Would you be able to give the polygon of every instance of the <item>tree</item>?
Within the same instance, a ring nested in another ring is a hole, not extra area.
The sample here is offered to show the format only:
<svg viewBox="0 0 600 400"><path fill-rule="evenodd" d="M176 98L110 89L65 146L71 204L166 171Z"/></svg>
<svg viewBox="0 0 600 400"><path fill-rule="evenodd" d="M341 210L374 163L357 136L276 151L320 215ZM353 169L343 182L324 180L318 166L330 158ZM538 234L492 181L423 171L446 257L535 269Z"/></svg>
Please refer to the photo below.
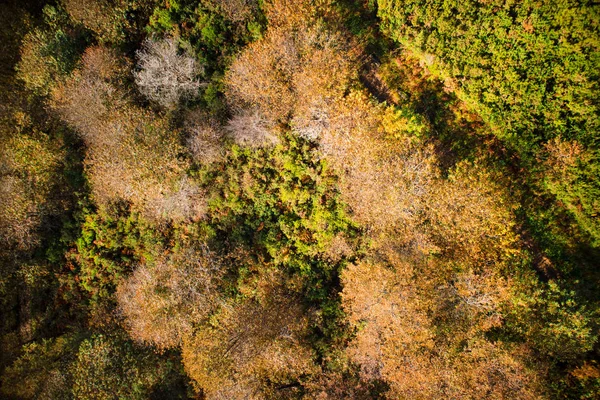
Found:
<svg viewBox="0 0 600 400"><path fill-rule="evenodd" d="M31 249L39 242L37 232L43 219L54 214L61 205L61 200L52 197L54 187L60 180L61 163L64 157L64 152L60 147L60 142L53 140L46 134L33 127L26 116L22 114L24 121L12 120L13 125L4 133L11 133L10 137L2 138L0 145L0 192L3 200L0 204L0 243L8 248Z"/></svg>
<svg viewBox="0 0 600 400"><path fill-rule="evenodd" d="M378 0L378 9L382 31L400 43L429 70L444 81L470 109L478 114L497 137L519 154L521 166L530 171L537 170L539 158L544 158L544 145L558 137L565 141L577 141L591 157L585 162L578 164L569 175L577 177L576 181L554 182L547 187L573 215L583 231L591 235L591 243L596 246L600 232L598 219L600 183L597 177L600 170L598 135L600 124L599 79L596 66L600 61L600 15L594 3L589 1L530 2L434 0L426 8L417 0Z"/></svg>
<svg viewBox="0 0 600 400"><path fill-rule="evenodd" d="M220 8L221 12L230 20L234 22L242 22L248 19L258 8L258 0L209 0L211 3Z"/></svg>
<svg viewBox="0 0 600 400"><path fill-rule="evenodd" d="M308 319L296 297L282 286L281 275L275 272L266 272L244 291L247 295L238 302L232 301L225 303L209 322L202 325L192 336L185 339L183 346L183 361L187 373L194 380L196 387L210 399L247 398L264 398L272 389L276 399L277 388L296 382L300 376L310 373L314 370L311 350L306 346L304 338L307 333Z"/></svg>
<svg viewBox="0 0 600 400"><path fill-rule="evenodd" d="M402 124L386 123L386 110L376 105L363 91L352 91L344 98L332 104L328 111L329 121L318 142L321 154L330 161L341 176L341 193L344 200L350 207L356 220L373 231L373 237L381 237L378 233L395 231L394 236L406 245L421 247L426 253L431 246L423 231L418 228L422 215L422 207L439 175L432 144L426 143L419 143L406 133Z"/></svg>
<svg viewBox="0 0 600 400"><path fill-rule="evenodd" d="M177 40L173 38L165 38L160 40L154 40L148 39L144 41L142 49L137 51L138 65L138 70L134 72L135 80L140 92L149 99L168 109L175 108L181 100L191 99L197 95L199 90L202 85L196 77L203 71L188 47L183 54L179 54L179 45Z"/></svg>
<svg viewBox="0 0 600 400"><path fill-rule="evenodd" d="M468 275L462 277L454 290L457 295L454 301L450 292L420 274L421 268L396 260L393 265L365 264L354 265L345 270L342 276L344 286L343 303L351 323L358 331L347 351L350 358L361 366L361 373L365 380L383 379L390 384L389 398L455 398L478 399L482 392L493 399L536 399L541 393L539 377L544 373L542 364L534 371L528 366L532 361L532 355L526 346L515 346L487 341L481 333L498 323L489 310L498 312L503 300L493 281L480 286L488 277Z"/></svg>
<svg viewBox="0 0 600 400"><path fill-rule="evenodd" d="M190 161L180 156L186 152L180 141L179 132L171 128L169 121L133 104L123 86L128 74L128 65L119 58L116 51L100 47L91 47L83 55L82 66L72 77L53 92L53 106L62 118L80 133L87 146L85 165L90 179L95 200L103 205L120 199L130 202L154 220L174 220L199 219L204 213L205 203L202 191L185 174Z"/></svg>
<svg viewBox="0 0 600 400"><path fill-rule="evenodd" d="M433 240L442 252L443 256L461 263L478 267L493 265L493 271L499 271L505 267L515 258L525 256L516 229L517 220L513 210L517 208L516 203L507 190L509 184L503 176L475 163L461 162L452 169L447 179L438 182L432 186L424 204L425 213L430 222L428 229Z"/></svg>
<svg viewBox="0 0 600 400"><path fill-rule="evenodd" d="M270 125L266 119L260 114L258 110L242 110L231 118L227 123L225 129L237 144L253 148L273 146L279 142L279 138L275 131L275 127Z"/></svg>
<svg viewBox="0 0 600 400"><path fill-rule="evenodd" d="M280 121L284 122L294 114L307 115L343 95L353 74L352 62L355 56L355 50L346 38L341 34L330 31L324 25L306 20L296 20L289 18L269 29L261 40L252 43L235 59L228 72L225 81L227 86L226 93L229 103L236 108L256 108L271 124ZM330 71L322 75L321 71Z"/></svg>
<svg viewBox="0 0 600 400"><path fill-rule="evenodd" d="M223 141L224 137L223 128L215 121L208 116L202 111L198 109L190 111L186 115L184 125L184 129L187 134L187 139L186 143L188 148L196 161L202 164L208 164L220 161L224 158L225 150Z"/></svg>
<svg viewBox="0 0 600 400"><path fill-rule="evenodd" d="M118 284L127 277L132 270L134 265L144 259L151 259L161 251L163 245L161 233L154 224L149 223L139 213L132 210L127 204L118 203L105 205L101 205L93 212L87 211L81 215L79 236L74 244L74 248L68 255L68 259L74 262L79 268L77 272L77 283L89 294L91 307L100 306L105 302L114 302L113 295Z"/></svg>
<svg viewBox="0 0 600 400"><path fill-rule="evenodd" d="M216 256L203 245L196 248L186 248L164 258L138 265L131 276L122 282L117 289L117 298L120 310L124 317L127 329L134 340L155 345L159 348L179 347L183 339L191 335L193 326L203 321L218 305L219 294L218 287L224 270Z"/></svg>
<svg viewBox="0 0 600 400"><path fill-rule="evenodd" d="M44 6L44 24L33 29L23 38L20 51L20 60L16 67L18 78L23 81L26 87L37 95L46 96L57 82L67 77L70 72L74 69L80 52L80 48L84 46L84 38L79 31L70 26L67 16L62 9L49 6Z"/></svg>
<svg viewBox="0 0 600 400"><path fill-rule="evenodd" d="M583 357L588 352L598 343L597 324L594 317L597 312L590 303L570 289L567 282L556 280L552 280L546 283L540 281L532 274L520 278L520 287L513 299L514 306L509 308L505 311L508 330L519 334L540 352L563 362L572 362Z"/></svg>
<svg viewBox="0 0 600 400"><path fill-rule="evenodd" d="M127 41L134 41L146 23L154 2L150 0L62 0L65 9L72 19L72 20L81 24L93 32L100 42L104 43L121 44Z"/></svg>
<svg viewBox="0 0 600 400"><path fill-rule="evenodd" d="M600 188L596 178L600 173L600 164L598 160L600 153L587 149L577 140L567 141L558 136L546 143L542 152L538 156L544 168L541 173L544 187L558 199L574 216L580 226L584 228L586 232L592 236L596 245L600 243L600 228L595 221L600 209Z"/></svg>
<svg viewBox="0 0 600 400"><path fill-rule="evenodd" d="M169 363L162 360L150 349L146 349L133 344L116 336L97 334L81 343L77 352L77 358L72 367L73 381L72 393L75 398L81 398L97 400L107 400L116 398L129 399L145 399L150 396L154 388L164 380L172 367Z"/></svg>
<svg viewBox="0 0 600 400"><path fill-rule="evenodd" d="M34 341L23 346L21 355L3 373L0 393L10 398L38 398L44 400L58 399L65 400L72 398L70 388L74 379L69 368L74 360L81 339L74 335L64 335L56 338Z"/></svg>

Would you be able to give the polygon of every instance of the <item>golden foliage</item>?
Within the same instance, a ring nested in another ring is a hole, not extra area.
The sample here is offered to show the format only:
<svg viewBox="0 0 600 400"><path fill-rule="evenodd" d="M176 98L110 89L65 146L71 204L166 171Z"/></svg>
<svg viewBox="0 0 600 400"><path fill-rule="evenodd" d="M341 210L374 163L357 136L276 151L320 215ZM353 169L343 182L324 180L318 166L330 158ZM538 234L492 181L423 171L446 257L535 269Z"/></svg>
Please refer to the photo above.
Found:
<svg viewBox="0 0 600 400"><path fill-rule="evenodd" d="M296 12L282 12L277 15L278 24L270 26L264 37L246 47L233 63L226 77L227 93L228 100L234 107L245 108L257 108L261 115L273 122L284 121L293 114L309 115L310 111L321 107L336 98L341 97L355 73L352 63L356 55L348 41L342 34L327 30L324 25L305 18L294 19L290 15L299 16ZM284 6L277 2L277 8L272 3L267 9L287 10L288 7L305 7L302 2L285 2ZM273 18L275 11L266 13Z"/></svg>
<svg viewBox="0 0 600 400"><path fill-rule="evenodd" d="M332 107L330 122L320 141L321 150L341 174L342 195L351 208L355 218L369 229L372 238L371 261L349 266L342 274L342 301L351 325L358 331L346 352L350 359L361 367L361 374L365 380L384 380L392 386L388 398L476 398L484 392L495 398L537 398L538 382L524 360L531 356L523 349L487 342L483 333L502 324L501 308L510 303L511 283L500 274L511 259L520 254L512 203L503 182L476 163L460 163L444 178L435 156L435 143L423 141L392 108L377 105L361 92L353 92Z"/></svg>
<svg viewBox="0 0 600 400"><path fill-rule="evenodd" d="M72 20L81 24L93 32L99 41L103 43L121 43L129 39L130 40L132 35L136 35L136 28L139 29L139 19L144 20L143 16L149 14L154 3L147 0L138 0L134 1L124 0L62 0L65 10L70 16Z"/></svg>
<svg viewBox="0 0 600 400"><path fill-rule="evenodd" d="M29 124L27 116L23 115L23 120L17 117L6 122L12 124L2 133L8 136L0 141L0 209L0 243L4 246L24 249L33 247L38 241L35 232L43 218L60 208L60 199L49 198L56 182L64 155L64 151L60 147L60 143L51 139L48 135L38 131Z"/></svg>
<svg viewBox="0 0 600 400"><path fill-rule="evenodd" d="M321 151L339 172L341 176L342 196L351 208L355 219L370 230L375 239L382 237L393 231L399 242L406 246L418 248L422 252L428 252L433 245L426 240L425 233L417 228L422 220L423 205L433 185L439 178L432 146L427 144L419 146L415 145L409 137L396 132L390 132L393 127L381 124L386 110L375 104L363 92L353 91L342 100L334 104L331 108L328 128L323 131L319 144ZM398 139L390 139L391 133L397 133Z"/></svg>
<svg viewBox="0 0 600 400"><path fill-rule="evenodd" d="M255 295L236 302L223 303L218 313L191 337L185 339L183 347L183 361L188 374L209 399L225 399L238 398L259 399L264 398L267 380L273 384L284 384L313 370L312 353L303 340L307 332L308 320L304 311L299 303L299 299L283 287L280 274L267 272L251 287L246 288Z"/></svg>
<svg viewBox="0 0 600 400"><path fill-rule="evenodd" d="M440 181L433 186L424 206L430 224L429 229L436 245L440 247L444 257L465 265L484 266L495 265L493 269L498 270L501 264L520 254L519 238L516 232L516 222L514 214L515 203L511 201L502 178L491 174L482 166L472 163L463 162L455 167L448 178Z"/></svg>
<svg viewBox="0 0 600 400"><path fill-rule="evenodd" d="M310 0L268 0L263 3L264 12L269 22L269 27L275 27L285 25L298 25L302 24L306 21L314 18L317 10L314 5L314 2Z"/></svg>
<svg viewBox="0 0 600 400"><path fill-rule="evenodd" d="M383 107L374 103L363 92L353 91L342 100L335 103L328 111L331 116L319 142L321 151L340 173L343 197L350 207L356 220L369 228L374 239L386 241L393 231L395 246L426 255L441 253L444 258L470 265L481 265L508 259L518 253L518 237L515 233L514 206L503 181L476 163L463 162L454 167L446 179L442 176L435 154L434 141L425 142L414 136L412 130L407 131L405 119L396 117L392 107Z"/></svg>
<svg viewBox="0 0 600 400"><path fill-rule="evenodd" d="M495 324L495 316L506 292L495 286L498 282L488 277L469 274L458 277L456 288L438 288L425 276L416 275L421 269L397 260L389 267L379 264L361 264L352 266L345 270L342 277L344 286L343 303L350 323L357 328L357 333L347 350L349 357L360 366L363 379L383 379L390 384L389 398L409 398L413 399L452 398L478 399L485 392L486 398L501 399L534 399L539 397L539 381L527 365L530 356L525 348L513 347L500 343L492 344L482 337L481 333Z"/></svg>
<svg viewBox="0 0 600 400"><path fill-rule="evenodd" d="M403 365L392 366L386 361L396 359L401 363L409 357L417 357L434 346L432 328L432 324L427 315L427 308L420 304L417 289L413 286L411 276L414 272L409 264L399 264L394 271L379 264L362 263L350 266L342 273L344 288L342 295L343 302L350 324L359 327L359 332L348 350L349 357L361 366L363 375L371 379L382 379L388 377L394 368L407 375L407 379L416 384L418 376L422 372L420 368L427 369L428 362L413 360Z"/></svg>

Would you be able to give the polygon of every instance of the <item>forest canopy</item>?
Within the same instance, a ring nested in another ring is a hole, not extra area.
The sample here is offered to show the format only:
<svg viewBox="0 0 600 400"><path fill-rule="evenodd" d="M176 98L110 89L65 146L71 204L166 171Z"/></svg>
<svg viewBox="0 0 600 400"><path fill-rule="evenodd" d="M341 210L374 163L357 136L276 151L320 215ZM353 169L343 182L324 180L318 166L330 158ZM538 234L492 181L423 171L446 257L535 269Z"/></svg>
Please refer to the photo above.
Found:
<svg viewBox="0 0 600 400"><path fill-rule="evenodd" d="M589 0L497 0L7 0L0 5L0 291L0 398L12 399L600 399L600 272L600 6Z"/></svg>

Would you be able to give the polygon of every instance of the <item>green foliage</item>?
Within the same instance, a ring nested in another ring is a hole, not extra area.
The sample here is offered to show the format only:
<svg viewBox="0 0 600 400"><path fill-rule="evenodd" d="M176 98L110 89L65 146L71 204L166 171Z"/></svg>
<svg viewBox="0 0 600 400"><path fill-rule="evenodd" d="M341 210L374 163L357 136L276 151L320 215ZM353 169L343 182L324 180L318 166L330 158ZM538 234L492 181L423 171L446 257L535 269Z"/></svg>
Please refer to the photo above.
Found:
<svg viewBox="0 0 600 400"><path fill-rule="evenodd" d="M215 1L205 0L199 2L187 0L176 0L162 3L154 9L147 28L148 33L164 35L169 34L178 36L192 44L201 62L207 65L212 73L215 70L222 70L227 59L237 52L242 46L259 37L264 29L264 17L257 9L243 20L239 21L233 21L227 17L227 13Z"/></svg>
<svg viewBox="0 0 600 400"><path fill-rule="evenodd" d="M109 400L117 398L122 399L146 399L150 397L157 386L172 372L174 365L170 361L162 359L150 349L139 347L128 341L116 337L101 335L95 335L82 342L77 354L77 359L73 366L73 395L77 398L84 399ZM179 398L178 393L174 392L172 398Z"/></svg>
<svg viewBox="0 0 600 400"><path fill-rule="evenodd" d="M116 204L108 207L101 207L95 212L85 212L82 216L81 235L75 242L76 252L72 254L72 258L79 266L77 273L77 279L82 288L89 292L92 302L110 298L121 278L132 270L133 264L143 259L152 259L154 253L164 239L159 234L149 223L145 222L139 214L130 212L128 206L123 204Z"/></svg>
<svg viewBox="0 0 600 400"><path fill-rule="evenodd" d="M538 135L547 138L566 133L570 138L589 139L600 123L595 103L598 98L598 75L595 67L600 60L599 19L598 9L586 1L562 1L558 3L527 1L517 4L503 0L487 2L447 0L436 0L428 8L413 0L379 0L379 11L383 29L396 39L417 51L434 55L430 59L445 75L459 82L459 87L470 101L476 103L481 114L493 127L500 129L499 135L522 136L522 146L531 146Z"/></svg>
<svg viewBox="0 0 600 400"><path fill-rule="evenodd" d="M118 333L109 335L95 334L88 338L80 334L67 334L54 338L32 342L22 347L22 354L3 374L0 393L11 398L19 398L52 400L57 399L130 399L167 398L177 399L186 397L186 383L180 372L178 357L170 354L159 355L151 349L141 347L120 337Z"/></svg>
<svg viewBox="0 0 600 400"><path fill-rule="evenodd" d="M43 24L30 32L24 37L21 49L21 59L17 66L18 76L24 83L26 87L38 95L45 96L58 81L68 75L74 68L79 56L85 45L85 37L70 25L68 18L62 9L47 5L43 10Z"/></svg>
<svg viewBox="0 0 600 400"><path fill-rule="evenodd" d="M382 124L386 132L395 132L400 136L389 138L392 139L400 139L404 137L413 137L417 139L421 138L428 129L425 119L422 115L407 107L400 108L388 107L382 119Z"/></svg>
<svg viewBox="0 0 600 400"><path fill-rule="evenodd" d="M217 240L229 242L234 248L241 245L254 253L257 258L286 272L290 280L289 285L303 294L306 303L318 308L318 317L312 322L313 336L311 340L318 353L324 357L339 348L348 334L339 300L339 273L346 263L354 257L359 246L359 229L351 220L337 190L337 178L324 160L319 158L311 143L286 133L282 143L271 149L252 150L248 148L233 147L224 165L210 174L207 183L213 190L209 214L211 224L217 231ZM245 277L252 272L237 265L240 277Z"/></svg>
<svg viewBox="0 0 600 400"><path fill-rule="evenodd" d="M474 1L440 0L433 1L426 7L414 0L379 0L379 14L384 32L401 43L441 78L490 126L495 134L519 153L526 167L533 168L541 151L540 144L558 136L570 141L575 140L582 144L593 156L575 170L573 182L560 182L548 188L572 213L585 231L597 242L600 233L598 214L600 210L597 199L600 194L598 133L600 126L598 66L600 62L600 14L597 7L590 1L567 0L558 2L525 1L517 3L501 0L485 2Z"/></svg>
<svg viewBox="0 0 600 400"><path fill-rule="evenodd" d="M248 43L260 38L265 29L266 21L264 16L258 7L252 9L241 18L232 18L223 3L236 3L236 1L222 2L211 0L194 1L188 0L177 0L161 3L155 7L147 25L146 30L150 35L179 37L183 42L190 43L198 60L205 68L205 72L208 82L201 100L214 114L222 116L224 111L223 86L222 80L225 70L233 56ZM253 3L242 1L237 2L242 5Z"/></svg>
<svg viewBox="0 0 600 400"><path fill-rule="evenodd" d="M514 330L528 341L541 352L552 357L557 361L568 362L580 358L592 349L598 340L596 320L596 313L585 305L585 301L577 296L576 291L565 289L567 283L550 281L546 284L536 282L536 278L530 278L521 278L522 284L529 282L529 287L523 287L522 291L513 300L513 305L507 316L507 330Z"/></svg>
<svg viewBox="0 0 600 400"><path fill-rule="evenodd" d="M543 186L551 193L555 195L557 200L572 214L577 222L590 237L589 241L595 248L600 248L600 223L598 222L600 213L600 167L600 151L582 153L579 147L579 154L561 154L557 148L558 146L547 145L551 154L546 158L552 159L561 158L565 159L572 158L571 160L560 162L546 160L546 167L540 173L544 175ZM567 148L566 151L577 152Z"/></svg>
<svg viewBox="0 0 600 400"><path fill-rule="evenodd" d="M284 142L271 150L254 150L234 146L222 172L213 176L211 184L215 190L210 205L210 214L215 227L229 236L231 240L262 249L267 259L290 273L299 275L304 281L310 297L316 300L325 300L330 287L343 263L328 261L327 255L334 239L342 233L351 242L358 236L358 229L351 221L336 189L337 179L324 160L318 158L308 142L287 135Z"/></svg>

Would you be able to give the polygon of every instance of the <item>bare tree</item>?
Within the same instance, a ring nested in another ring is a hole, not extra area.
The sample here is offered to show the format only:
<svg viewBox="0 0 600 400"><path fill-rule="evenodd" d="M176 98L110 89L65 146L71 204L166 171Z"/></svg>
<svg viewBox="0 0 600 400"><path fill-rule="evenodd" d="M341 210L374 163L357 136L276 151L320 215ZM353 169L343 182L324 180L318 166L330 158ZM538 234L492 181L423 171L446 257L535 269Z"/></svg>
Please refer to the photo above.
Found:
<svg viewBox="0 0 600 400"><path fill-rule="evenodd" d="M279 142L279 138L273 131L266 119L256 110L243 110L231 118L228 122L226 129L235 142L241 145L251 147L260 147L274 145Z"/></svg>
<svg viewBox="0 0 600 400"><path fill-rule="evenodd" d="M184 124L184 128L188 136L186 143L195 160L203 164L209 164L221 160L224 154L223 139L223 129L217 122L213 120L200 110L194 110L187 113Z"/></svg>
<svg viewBox="0 0 600 400"><path fill-rule="evenodd" d="M220 8L221 12L225 17L234 22L242 22L249 18L252 14L258 7L258 0L210 0L210 3Z"/></svg>
<svg viewBox="0 0 600 400"><path fill-rule="evenodd" d="M196 221L205 216L207 205L204 191L191 179L185 175L180 178L179 182L173 184L172 189L168 191L148 202L146 209L150 217L161 218L165 220L176 221L192 220Z"/></svg>
<svg viewBox="0 0 600 400"><path fill-rule="evenodd" d="M142 49L137 52L139 70L134 73L136 83L141 93L151 100L168 109L176 107L180 100L194 97L197 93L202 84L197 78L198 74L202 73L203 67L198 63L188 48L180 55L177 41L173 38L166 38L158 41L147 39L144 43Z"/></svg>
<svg viewBox="0 0 600 400"><path fill-rule="evenodd" d="M329 116L326 107L314 107L309 109L307 113L299 115L295 115L292 120L293 131L299 136L308 140L317 141L321 136L325 130L329 128Z"/></svg>

